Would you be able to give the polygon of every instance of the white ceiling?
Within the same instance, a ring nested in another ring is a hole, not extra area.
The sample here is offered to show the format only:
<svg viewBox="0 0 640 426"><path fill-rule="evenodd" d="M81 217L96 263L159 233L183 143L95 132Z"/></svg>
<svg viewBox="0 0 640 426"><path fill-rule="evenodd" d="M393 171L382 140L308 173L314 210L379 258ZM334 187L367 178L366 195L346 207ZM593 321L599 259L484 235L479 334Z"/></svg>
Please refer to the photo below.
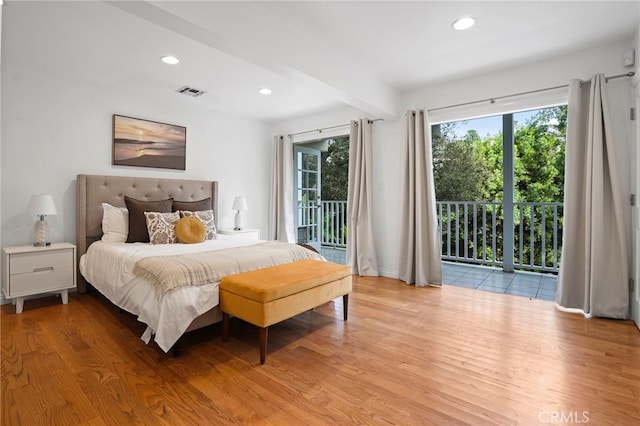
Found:
<svg viewBox="0 0 640 426"><path fill-rule="evenodd" d="M639 27L640 1L574 1L566 2L516 1L488 2L428 1L238 2L204 1L25 2L5 1L3 12L3 58L7 51L33 66L50 68L73 77L123 87L141 93L161 94L205 107L270 121L350 105L377 116L395 115L401 92L424 86L533 62L621 40L631 40ZM465 14L477 17L477 25L465 33L451 30L452 20ZM208 92L199 98L188 98L174 92L185 84ZM171 66L160 63L159 57L170 53L182 59L179 65ZM265 86L274 89L271 96L258 95L257 90Z"/></svg>

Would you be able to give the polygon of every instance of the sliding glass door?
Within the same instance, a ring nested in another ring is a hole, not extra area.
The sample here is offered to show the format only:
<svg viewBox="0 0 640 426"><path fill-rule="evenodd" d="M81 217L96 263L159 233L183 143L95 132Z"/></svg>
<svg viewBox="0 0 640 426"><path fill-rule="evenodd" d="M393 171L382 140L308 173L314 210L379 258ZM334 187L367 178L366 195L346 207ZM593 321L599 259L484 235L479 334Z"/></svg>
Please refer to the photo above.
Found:
<svg viewBox="0 0 640 426"><path fill-rule="evenodd" d="M475 119L437 124L432 127L433 143L434 178L441 235L442 256L445 260L501 266L506 271L520 269L544 272L557 272L560 260L563 222L564 161L567 106L559 106Z"/></svg>

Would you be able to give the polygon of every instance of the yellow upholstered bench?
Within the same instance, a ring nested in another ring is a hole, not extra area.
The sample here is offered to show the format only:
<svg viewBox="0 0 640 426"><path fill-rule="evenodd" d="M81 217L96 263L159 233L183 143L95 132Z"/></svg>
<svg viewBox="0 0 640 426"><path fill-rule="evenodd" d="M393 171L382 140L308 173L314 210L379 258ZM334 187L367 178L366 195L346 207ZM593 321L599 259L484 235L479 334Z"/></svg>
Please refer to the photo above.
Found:
<svg viewBox="0 0 640 426"><path fill-rule="evenodd" d="M314 308L341 296L343 297L344 320L347 321L348 303L348 295L352 289L352 280L350 267L320 260L307 259L271 267L228 276L220 280L220 309L223 314L223 342L228 340L229 315L235 316L260 328L260 363L264 364L266 356L266 344L269 326Z"/></svg>

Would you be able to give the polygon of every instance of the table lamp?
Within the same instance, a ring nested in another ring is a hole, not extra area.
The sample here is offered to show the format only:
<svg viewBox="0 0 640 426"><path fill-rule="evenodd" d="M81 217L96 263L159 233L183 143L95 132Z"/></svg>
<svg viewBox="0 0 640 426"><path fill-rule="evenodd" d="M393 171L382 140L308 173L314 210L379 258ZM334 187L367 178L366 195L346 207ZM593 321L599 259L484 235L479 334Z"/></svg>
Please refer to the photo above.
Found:
<svg viewBox="0 0 640 426"><path fill-rule="evenodd" d="M234 230L242 230L242 223L241 210L247 210L247 204L245 198L242 196L236 196L233 203L232 209L237 211L235 216L234 223Z"/></svg>
<svg viewBox="0 0 640 426"><path fill-rule="evenodd" d="M34 246L41 247L50 245L49 238L49 227L44 217L48 215L53 215L57 214L52 195L46 194L37 194L32 196L27 209L29 213L34 214L40 217L38 221L36 221L34 228Z"/></svg>

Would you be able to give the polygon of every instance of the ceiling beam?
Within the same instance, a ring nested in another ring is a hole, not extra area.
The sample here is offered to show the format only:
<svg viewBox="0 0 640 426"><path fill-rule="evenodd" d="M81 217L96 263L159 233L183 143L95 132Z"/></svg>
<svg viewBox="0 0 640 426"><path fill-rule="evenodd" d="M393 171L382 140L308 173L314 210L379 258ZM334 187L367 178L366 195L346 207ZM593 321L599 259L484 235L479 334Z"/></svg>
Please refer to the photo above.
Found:
<svg viewBox="0 0 640 426"><path fill-rule="evenodd" d="M352 57L288 24L257 3L243 2L196 2L182 3L178 2L108 1L109 4L131 14L189 38L206 46L228 54L291 80L313 85L346 104L361 110L373 117L386 118L397 116L399 94L390 86L378 80Z"/></svg>

